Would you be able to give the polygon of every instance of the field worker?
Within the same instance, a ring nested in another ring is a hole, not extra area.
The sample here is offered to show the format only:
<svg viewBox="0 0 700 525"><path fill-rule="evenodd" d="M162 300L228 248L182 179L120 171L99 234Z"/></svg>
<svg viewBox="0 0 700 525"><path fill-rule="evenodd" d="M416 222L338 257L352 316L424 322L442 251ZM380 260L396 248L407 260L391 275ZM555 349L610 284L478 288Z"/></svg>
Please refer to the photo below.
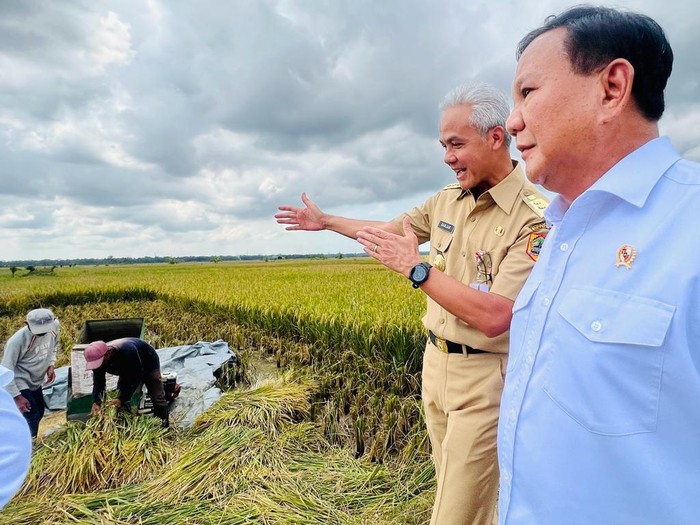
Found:
<svg viewBox="0 0 700 525"><path fill-rule="evenodd" d="M26 419L32 438L37 436L40 422L44 415L45 407L42 386L52 383L55 379L54 365L59 337L60 324L50 309L41 308L32 310L27 314L25 325L11 336L5 345L2 365L12 371L14 376L4 387L14 398L16 406Z"/></svg>
<svg viewBox="0 0 700 525"><path fill-rule="evenodd" d="M93 404L91 416L99 412L103 401L106 385L106 372L119 377L117 385L119 393L118 398L109 403L117 408L128 408L130 400L138 387L143 383L153 404L153 413L162 420L163 427L169 427L169 414L161 374L159 357L156 351L147 343L139 338L127 337L108 342L96 341L89 344L84 351L87 370L93 370Z"/></svg>
<svg viewBox="0 0 700 525"><path fill-rule="evenodd" d="M5 389L0 388L0 510L4 507L20 487L27 473L29 467L32 444L30 431L12 396ZM5 387L13 378L13 372L0 364L0 387Z"/></svg>
<svg viewBox="0 0 700 525"><path fill-rule="evenodd" d="M658 23L643 15L600 7L581 6L554 17L520 41L513 89L515 106L507 124L527 165L528 178L559 194L546 211L552 226L538 262L514 305L509 366L502 403L498 447L501 467L500 520L508 525L615 524L655 525L700 523L700 253L697 233L687 225L697 224L700 207L700 165L681 159L667 138L660 138L657 122L664 111L664 91L674 61L671 47Z"/></svg>
<svg viewBox="0 0 700 525"><path fill-rule="evenodd" d="M302 193L304 207L280 206L276 219L289 230L329 230L360 240L368 254L409 279L414 288L422 290L428 297L427 313L423 320L429 334L423 359L422 392L426 420L437 474L437 489L431 524L491 524L495 514L498 477L496 450L497 418L507 359L509 327L513 302L531 269L546 231L542 213L547 202L525 178L522 167L509 156L509 137L504 126L510 108L503 94L490 86L479 84L456 88L443 99L439 138L445 152L444 161L454 172L458 181L443 188L421 205L389 222L355 220L326 214ZM430 263L422 262L417 246L430 240Z"/></svg>

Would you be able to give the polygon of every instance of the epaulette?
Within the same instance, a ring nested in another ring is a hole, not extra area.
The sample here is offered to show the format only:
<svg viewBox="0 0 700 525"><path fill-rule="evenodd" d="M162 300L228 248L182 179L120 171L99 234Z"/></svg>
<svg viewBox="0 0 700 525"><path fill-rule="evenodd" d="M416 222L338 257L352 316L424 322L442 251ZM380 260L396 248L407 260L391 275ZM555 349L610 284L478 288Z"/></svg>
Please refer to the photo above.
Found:
<svg viewBox="0 0 700 525"><path fill-rule="evenodd" d="M453 182L455 183L451 183L442 188L443 190L454 189L461 189L461 186L459 182Z"/></svg>
<svg viewBox="0 0 700 525"><path fill-rule="evenodd" d="M543 196L537 194L531 190L526 188L521 193L521 197L524 203L540 218L544 217L544 211L547 207L549 203L548 199Z"/></svg>

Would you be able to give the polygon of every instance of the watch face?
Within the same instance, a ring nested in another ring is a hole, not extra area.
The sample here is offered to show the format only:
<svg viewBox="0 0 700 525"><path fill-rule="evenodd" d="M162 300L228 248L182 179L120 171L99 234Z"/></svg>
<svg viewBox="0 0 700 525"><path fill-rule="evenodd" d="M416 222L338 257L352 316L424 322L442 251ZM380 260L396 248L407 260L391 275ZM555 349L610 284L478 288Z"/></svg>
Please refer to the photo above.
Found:
<svg viewBox="0 0 700 525"><path fill-rule="evenodd" d="M425 266L421 265L419 265L414 268L413 273L413 279L416 281L421 282L426 279L426 278L428 274L428 270Z"/></svg>

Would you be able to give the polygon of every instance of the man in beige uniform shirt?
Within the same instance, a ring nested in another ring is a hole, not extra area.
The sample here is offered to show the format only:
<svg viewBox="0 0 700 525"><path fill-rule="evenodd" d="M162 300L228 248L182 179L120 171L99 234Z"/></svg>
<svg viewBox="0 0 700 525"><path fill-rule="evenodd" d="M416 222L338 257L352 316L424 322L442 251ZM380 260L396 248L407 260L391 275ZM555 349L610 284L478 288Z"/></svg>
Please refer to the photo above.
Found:
<svg viewBox="0 0 700 525"><path fill-rule="evenodd" d="M542 214L547 202L525 178L521 167L511 160L508 148L510 140L504 126L510 110L502 92L482 84L474 86L460 86L448 94L441 105L440 141L445 149L445 161L455 173L458 182L448 185L420 206L389 222L357 220L324 214L304 193L301 197L306 207L280 206L276 219L290 230L330 230L359 240L366 253L407 277L428 296L428 309L423 321L429 332L423 363L422 394L437 476L437 490L431 524L489 525L494 518L498 481L496 450L497 421L507 357L509 324L513 302L536 259L546 232ZM430 264L421 261L418 244L431 240Z"/></svg>

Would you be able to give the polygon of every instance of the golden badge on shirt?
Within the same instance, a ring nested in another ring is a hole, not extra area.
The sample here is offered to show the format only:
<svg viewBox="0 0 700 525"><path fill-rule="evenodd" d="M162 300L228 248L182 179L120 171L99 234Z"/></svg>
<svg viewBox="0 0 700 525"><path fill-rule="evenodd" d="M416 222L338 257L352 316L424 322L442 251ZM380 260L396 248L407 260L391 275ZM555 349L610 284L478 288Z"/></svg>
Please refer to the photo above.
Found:
<svg viewBox="0 0 700 525"><path fill-rule="evenodd" d="M621 266L625 266L629 271L633 262L637 256L637 251L633 246L629 245L623 245L618 249L617 254L617 261L616 268Z"/></svg>
<svg viewBox="0 0 700 525"><path fill-rule="evenodd" d="M444 256L443 253L438 251L437 255L434 257L432 265L434 267L440 271L444 271L446 267L446 261Z"/></svg>

